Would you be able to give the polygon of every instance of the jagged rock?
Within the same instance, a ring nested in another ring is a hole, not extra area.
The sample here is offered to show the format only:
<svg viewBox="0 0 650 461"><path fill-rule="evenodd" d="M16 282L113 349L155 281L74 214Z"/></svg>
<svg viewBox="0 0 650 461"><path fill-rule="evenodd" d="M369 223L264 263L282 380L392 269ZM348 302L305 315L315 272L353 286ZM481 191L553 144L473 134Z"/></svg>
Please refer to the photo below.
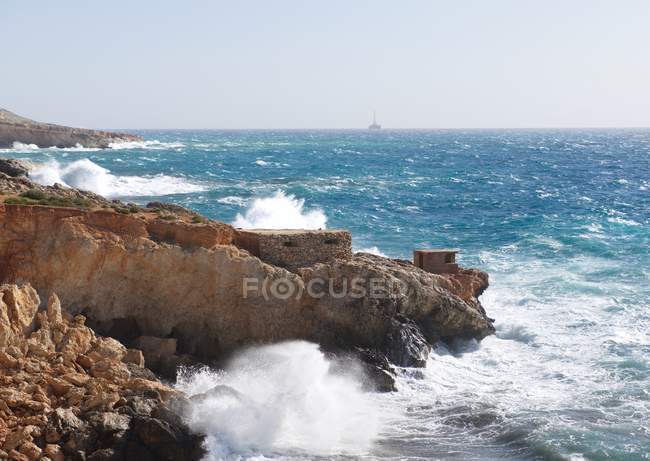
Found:
<svg viewBox="0 0 650 461"><path fill-rule="evenodd" d="M5 174L11 177L21 177L19 176L27 177L29 173L30 166L25 162L18 160L14 159L10 159L0 158L0 172Z"/></svg>
<svg viewBox="0 0 650 461"><path fill-rule="evenodd" d="M191 434L185 427L169 424L171 423L156 418L142 417L136 417L133 421L133 429L141 444L148 448L157 460L179 461L190 460L200 458L204 452L200 442L200 438Z"/></svg>
<svg viewBox="0 0 650 461"><path fill-rule="evenodd" d="M128 349L114 339L98 337L86 326L84 317L62 314L60 303L55 295L50 295L47 310L39 312L40 299L31 286L1 285L0 290L0 332L4 341L0 351L0 459L29 460L46 459L124 459L128 439L138 439L130 422L131 414L120 410L131 402L131 412L142 417L160 417L161 413L154 410L163 402L176 397L179 393L160 382L143 368L122 362ZM179 418L169 426L185 450L189 439L201 445L201 436L190 437L186 426ZM141 371L137 377L132 377L129 366ZM167 440L167 448L173 449L174 440Z"/></svg>
<svg viewBox="0 0 650 461"><path fill-rule="evenodd" d="M40 301L35 290L29 285L18 286L14 285L2 285L0 288L0 309L4 313L0 319L0 329L6 330L0 336L1 337L28 335L32 331L35 324L35 316ZM0 342L0 346L10 345L4 342Z"/></svg>
<svg viewBox="0 0 650 461"><path fill-rule="evenodd" d="M142 351L137 349L127 349L126 353L122 359L124 363L131 364L135 365L139 367L145 367L145 362L144 355Z"/></svg>
<svg viewBox="0 0 650 461"><path fill-rule="evenodd" d="M46 444L43 451L44 455L48 457L52 461L64 461L64 454L62 449L59 445L53 444Z"/></svg>
<svg viewBox="0 0 650 461"><path fill-rule="evenodd" d="M394 318L385 338L384 343L382 348L389 360L397 366L406 367L425 367L427 362L431 347L416 324L412 320L400 315Z"/></svg>
<svg viewBox="0 0 650 461"><path fill-rule="evenodd" d="M393 392L397 390L395 380L395 370L384 354L376 350L356 348L356 357L360 359L363 365L365 374L370 378L370 382L365 384L366 389L381 392Z"/></svg>
<svg viewBox="0 0 650 461"><path fill-rule="evenodd" d="M133 343L136 348L143 352L145 363L154 370L160 366L162 360L171 356L175 355L177 348L177 340L174 338L161 338L153 336L139 336Z"/></svg>

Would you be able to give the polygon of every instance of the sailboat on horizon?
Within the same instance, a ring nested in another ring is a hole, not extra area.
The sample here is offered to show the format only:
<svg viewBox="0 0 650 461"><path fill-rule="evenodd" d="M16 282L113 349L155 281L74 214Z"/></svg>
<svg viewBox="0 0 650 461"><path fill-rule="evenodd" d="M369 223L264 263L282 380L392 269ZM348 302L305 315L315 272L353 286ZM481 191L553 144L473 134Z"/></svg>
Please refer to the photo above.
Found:
<svg viewBox="0 0 650 461"><path fill-rule="evenodd" d="M368 126L368 129L371 130L377 130L381 129L381 125L377 123L376 118L376 113L377 112L373 111L373 120L372 124Z"/></svg>

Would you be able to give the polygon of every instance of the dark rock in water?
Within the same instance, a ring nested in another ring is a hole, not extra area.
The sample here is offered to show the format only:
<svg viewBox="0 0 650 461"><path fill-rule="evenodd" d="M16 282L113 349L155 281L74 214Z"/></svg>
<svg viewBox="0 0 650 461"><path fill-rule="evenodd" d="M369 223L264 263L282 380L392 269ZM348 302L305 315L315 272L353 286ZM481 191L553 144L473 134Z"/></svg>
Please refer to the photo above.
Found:
<svg viewBox="0 0 650 461"><path fill-rule="evenodd" d="M10 148L17 142L24 144L33 144L39 147L74 147L78 145L95 148L107 148L112 143L135 141L141 141L142 137L129 134L87 129L75 128L52 124L37 122L17 115L4 109L0 109L0 148Z"/></svg>
<svg viewBox="0 0 650 461"><path fill-rule="evenodd" d="M202 437L191 434L186 427L175 426L166 421L160 419L148 417L134 417L133 429L134 433L141 445L147 449L157 460L180 461L200 459L204 453L202 446ZM131 453L127 453L126 460L136 459L131 457Z"/></svg>
<svg viewBox="0 0 650 461"><path fill-rule="evenodd" d="M382 392L392 392L397 391L395 384L395 370L384 354L375 350L358 348L356 351L357 357L361 360L365 373L371 382L366 386L368 390Z"/></svg>
<svg viewBox="0 0 650 461"><path fill-rule="evenodd" d="M394 364L401 367L425 367L431 347L424 337L417 324L411 320L398 314L393 320L390 328L384 340L383 349L388 359Z"/></svg>

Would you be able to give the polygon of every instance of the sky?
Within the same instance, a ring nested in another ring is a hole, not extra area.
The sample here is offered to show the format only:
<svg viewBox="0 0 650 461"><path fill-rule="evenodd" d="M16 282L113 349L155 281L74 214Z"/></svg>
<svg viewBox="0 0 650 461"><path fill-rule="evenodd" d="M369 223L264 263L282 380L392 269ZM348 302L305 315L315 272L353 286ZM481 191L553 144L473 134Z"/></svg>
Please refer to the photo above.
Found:
<svg viewBox="0 0 650 461"><path fill-rule="evenodd" d="M384 128L413 128L650 127L650 1L644 0L476 0L298 0L176 1L0 0L0 107L37 120L91 128L364 128L370 123L373 109Z"/></svg>

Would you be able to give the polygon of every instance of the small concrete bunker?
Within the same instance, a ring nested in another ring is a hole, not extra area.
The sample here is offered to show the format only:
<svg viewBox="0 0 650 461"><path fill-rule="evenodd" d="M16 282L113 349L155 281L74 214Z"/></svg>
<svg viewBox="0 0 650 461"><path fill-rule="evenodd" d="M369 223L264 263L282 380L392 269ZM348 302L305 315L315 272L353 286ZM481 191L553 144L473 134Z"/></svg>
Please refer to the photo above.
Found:
<svg viewBox="0 0 650 461"><path fill-rule="evenodd" d="M451 249L416 249L413 253L413 264L417 267L434 274L444 274L449 273L453 274L458 272L459 268L458 264L456 262L456 255L459 250Z"/></svg>
<svg viewBox="0 0 650 461"><path fill-rule="evenodd" d="M317 263L323 263L330 262L336 259L350 259L352 255L352 241L350 231L338 229L309 230L301 229L237 229L235 237L235 245L246 250L266 262L274 265L291 269L311 266Z"/></svg>

